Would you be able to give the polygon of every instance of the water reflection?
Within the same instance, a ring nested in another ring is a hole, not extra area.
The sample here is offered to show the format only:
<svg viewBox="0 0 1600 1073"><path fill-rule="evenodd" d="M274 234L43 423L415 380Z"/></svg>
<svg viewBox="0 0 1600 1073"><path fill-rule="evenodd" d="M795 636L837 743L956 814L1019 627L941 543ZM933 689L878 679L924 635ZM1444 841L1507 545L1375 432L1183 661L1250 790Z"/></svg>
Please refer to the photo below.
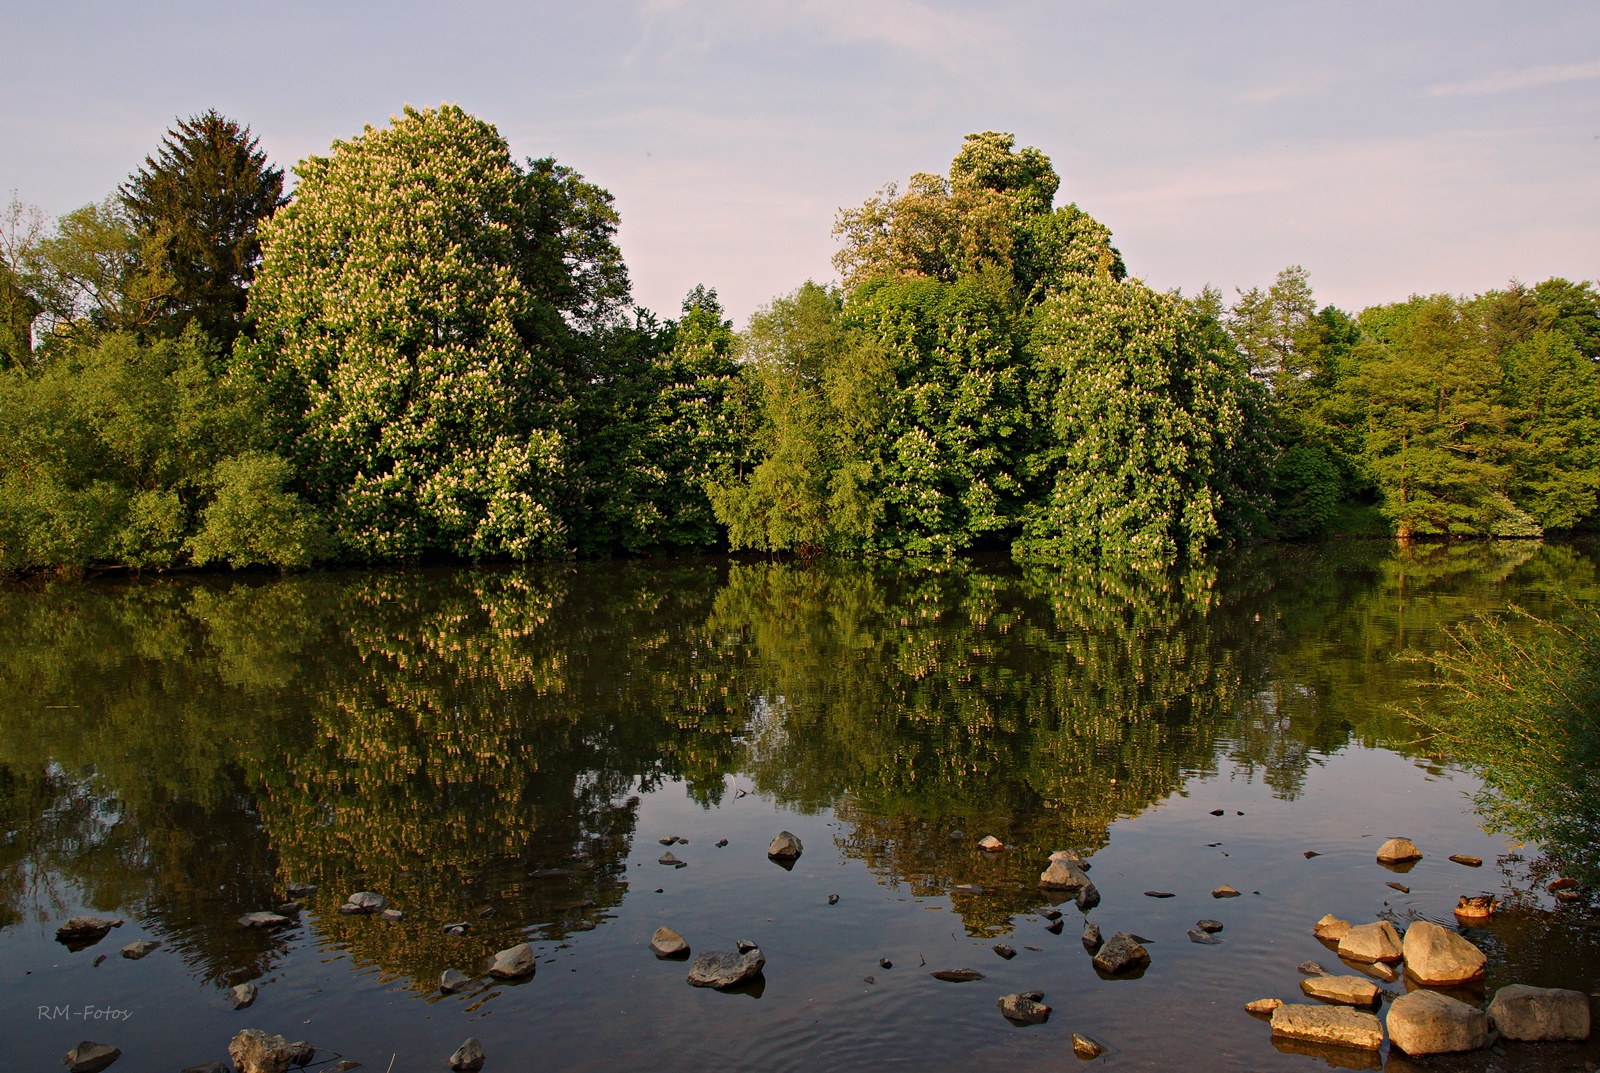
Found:
<svg viewBox="0 0 1600 1073"><path fill-rule="evenodd" d="M0 926L57 919L71 899L138 917L218 987L269 974L286 938L237 928L237 914L275 905L289 881L320 884L320 910L351 889L380 889L405 915L385 928L318 911L313 927L363 962L430 992L438 973L530 936L556 941L600 924L625 896L640 793L677 779L704 805L721 801L730 774L800 811L833 809L840 853L864 861L886 887L951 896L970 935L1000 935L1041 902L1036 879L1051 849L1103 847L1110 822L1164 800L1226 756L1288 799L1301 792L1309 767L1353 739L1405 750L1413 733L1393 705L1417 694L1399 651L1431 644L1441 627L1516 593L1525 606L1596 594L1594 562L1574 548L1501 543L1392 549L1365 545L1258 550L1185 574L1124 576L981 560L891 564L698 561L189 580L14 588L0 597ZM1017 848L989 858L953 832L993 833ZM440 931L453 920L472 924L461 938Z"/></svg>

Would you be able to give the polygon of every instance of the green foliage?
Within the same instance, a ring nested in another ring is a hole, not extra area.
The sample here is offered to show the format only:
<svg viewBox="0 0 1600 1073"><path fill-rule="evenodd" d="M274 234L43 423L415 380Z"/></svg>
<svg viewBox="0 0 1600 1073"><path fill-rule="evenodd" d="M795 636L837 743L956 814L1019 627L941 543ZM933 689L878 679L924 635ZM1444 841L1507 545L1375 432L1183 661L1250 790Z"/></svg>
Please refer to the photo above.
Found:
<svg viewBox="0 0 1600 1073"><path fill-rule="evenodd" d="M159 307L158 320L169 334L177 334L191 320L226 348L242 328L247 290L260 257L257 227L284 203L282 170L271 166L249 129L211 109L170 129L157 152L124 185L120 194L133 230L149 248L140 252L148 269L157 269L171 280Z"/></svg>
<svg viewBox="0 0 1600 1073"><path fill-rule="evenodd" d="M286 568L306 567L326 553L326 538L317 519L294 493L284 491L292 476L288 463L277 455L252 450L219 462L212 473L217 489L214 498L202 513L203 526L188 543L188 550L196 566L224 559L230 566L271 565Z"/></svg>

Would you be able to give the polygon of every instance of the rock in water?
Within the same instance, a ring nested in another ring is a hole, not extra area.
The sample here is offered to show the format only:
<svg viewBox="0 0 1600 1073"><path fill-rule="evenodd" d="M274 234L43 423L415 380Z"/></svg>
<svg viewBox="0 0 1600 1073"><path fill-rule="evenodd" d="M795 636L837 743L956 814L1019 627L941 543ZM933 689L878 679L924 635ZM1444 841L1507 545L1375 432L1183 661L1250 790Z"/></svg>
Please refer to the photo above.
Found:
<svg viewBox="0 0 1600 1073"><path fill-rule="evenodd" d="M930 974L933 978L948 982L968 982L983 979L983 974L971 968L961 968L957 969L936 971Z"/></svg>
<svg viewBox="0 0 1600 1073"><path fill-rule="evenodd" d="M840 897L837 893L829 895L827 901L829 905L835 905L840 901Z"/></svg>
<svg viewBox="0 0 1600 1073"><path fill-rule="evenodd" d="M1455 854L1447 858L1451 861L1469 867L1481 867L1482 863L1482 859L1474 856Z"/></svg>
<svg viewBox="0 0 1600 1073"><path fill-rule="evenodd" d="M1059 850L1052 853L1049 858L1050 862L1062 860L1085 872L1089 871L1091 867L1090 863L1076 850Z"/></svg>
<svg viewBox="0 0 1600 1073"><path fill-rule="evenodd" d="M878 963L880 967L887 970L892 968L892 961L886 957L880 959Z"/></svg>
<svg viewBox="0 0 1600 1073"><path fill-rule="evenodd" d="M686 862L679 859L669 851L658 858L658 863L664 865L680 868L686 866Z"/></svg>
<svg viewBox="0 0 1600 1073"><path fill-rule="evenodd" d="M979 848L989 852L996 852L1004 849L1004 843L999 839L991 834L978 841Z"/></svg>
<svg viewBox="0 0 1600 1073"><path fill-rule="evenodd" d="M1041 873L1039 885L1043 890L1077 891L1090 885L1090 880L1082 869L1067 859L1052 860L1046 869Z"/></svg>
<svg viewBox="0 0 1600 1073"><path fill-rule="evenodd" d="M1484 1011L1447 996L1428 990L1416 990L1393 1001L1388 1012L1387 1025L1391 1043L1410 1055L1416 1056L1476 1050L1487 1043L1488 1018Z"/></svg>
<svg viewBox="0 0 1600 1073"><path fill-rule="evenodd" d="M1377 852L1376 858L1380 863L1393 864L1404 863L1421 859L1423 855L1409 839L1403 838L1392 838L1385 842Z"/></svg>
<svg viewBox="0 0 1600 1073"><path fill-rule="evenodd" d="M1072 1043L1074 1052L1080 1059L1091 1060L1106 1052L1107 1048L1091 1037L1078 1033L1072 1033Z"/></svg>
<svg viewBox="0 0 1600 1073"><path fill-rule="evenodd" d="M380 916L383 919L392 922L397 922L403 918L403 911L392 908L388 908L381 911Z"/></svg>
<svg viewBox="0 0 1600 1073"><path fill-rule="evenodd" d="M1410 887L1396 882L1390 882L1385 885L1401 893L1408 894L1411 892Z"/></svg>
<svg viewBox="0 0 1600 1073"><path fill-rule="evenodd" d="M798 858L803 852L803 845L799 837L788 831L781 831L772 841L769 846L768 853L769 858L792 861Z"/></svg>
<svg viewBox="0 0 1600 1073"><path fill-rule="evenodd" d="M1424 986L1450 986L1467 983L1481 978L1485 972L1487 957L1475 945L1456 933L1425 920L1421 920L1412 924L1407 930L1402 947L1407 973Z"/></svg>
<svg viewBox="0 0 1600 1073"><path fill-rule="evenodd" d="M744 954L758 949L758 944L753 941L745 939L736 939L735 947L738 953Z"/></svg>
<svg viewBox="0 0 1600 1073"><path fill-rule="evenodd" d="M1252 1014L1270 1016L1272 1012L1284 1004L1281 999L1270 998L1251 1001L1245 1005L1246 1011Z"/></svg>
<svg viewBox="0 0 1600 1073"><path fill-rule="evenodd" d="M255 912L245 914L239 918L240 925L247 928L268 929L274 929L289 926L294 922L291 918L273 912Z"/></svg>
<svg viewBox="0 0 1600 1073"><path fill-rule="evenodd" d="M1206 931L1197 928L1188 930L1187 936L1192 943L1207 945L1220 945L1222 941Z"/></svg>
<svg viewBox="0 0 1600 1073"><path fill-rule="evenodd" d="M1017 952L1014 948L1002 943L998 943L993 946L995 953L1004 959L1009 960L1015 957Z"/></svg>
<svg viewBox="0 0 1600 1073"><path fill-rule="evenodd" d="M1476 923L1492 918L1497 903L1494 895L1470 896L1462 895L1454 909L1454 913L1458 921Z"/></svg>
<svg viewBox="0 0 1600 1073"><path fill-rule="evenodd" d="M533 974L536 968L536 955L531 946L525 942L507 949L497 952L488 971L489 976L501 979L517 979Z"/></svg>
<svg viewBox="0 0 1600 1073"><path fill-rule="evenodd" d="M1166 899L1175 897L1175 893L1156 890L1147 890L1143 892L1145 896L1160 899Z"/></svg>
<svg viewBox="0 0 1600 1073"><path fill-rule="evenodd" d="M1150 957L1145 948L1128 933L1120 932L1114 934L1094 957L1092 962L1096 968L1109 975L1113 975L1145 966L1150 963Z"/></svg>
<svg viewBox="0 0 1600 1073"><path fill-rule="evenodd" d="M1061 934L1064 929L1064 921L1059 918L1046 926L1045 930L1053 934Z"/></svg>
<svg viewBox="0 0 1600 1073"><path fill-rule="evenodd" d="M1075 898L1075 903L1079 910L1086 912L1099 905L1101 899L1098 890L1093 882L1089 882L1079 889Z"/></svg>
<svg viewBox="0 0 1600 1073"><path fill-rule="evenodd" d="M1313 928L1313 934L1319 939L1337 943L1352 929L1349 921L1337 918L1331 914L1327 914L1316 923Z"/></svg>
<svg viewBox="0 0 1600 1073"><path fill-rule="evenodd" d="M1380 1050L1384 1037L1383 1025L1374 1014L1343 1007L1302 1004L1284 1004L1273 1011L1271 1021L1273 1035L1310 1042L1352 1047L1374 1051Z"/></svg>
<svg viewBox="0 0 1600 1073"><path fill-rule="evenodd" d="M1048 906L1040 911L1040 915L1046 919L1054 921L1061 919L1062 915L1061 911L1052 906Z"/></svg>
<svg viewBox="0 0 1600 1073"><path fill-rule="evenodd" d="M63 1060L71 1073L95 1073L108 1067L120 1057L122 1052L116 1047L87 1041L83 1041L66 1054Z"/></svg>
<svg viewBox="0 0 1600 1073"><path fill-rule="evenodd" d="M1301 981L1301 989L1308 996L1339 1004L1357 1006L1370 1006L1378 1001L1380 990L1374 983L1364 977L1320 975Z"/></svg>
<svg viewBox="0 0 1600 1073"><path fill-rule="evenodd" d="M1241 892L1231 887L1231 885L1224 884L1224 885L1212 891L1212 897L1217 899L1226 898L1232 898L1241 896Z"/></svg>
<svg viewBox="0 0 1600 1073"><path fill-rule="evenodd" d="M232 1073L227 1065L219 1061L211 1061L183 1069L180 1073Z"/></svg>
<svg viewBox="0 0 1600 1073"><path fill-rule="evenodd" d="M1101 931L1096 924L1088 923L1084 929L1081 940L1086 951L1092 955L1098 952L1104 944Z"/></svg>
<svg viewBox="0 0 1600 1073"><path fill-rule="evenodd" d="M137 960L141 959L161 945L160 941L141 940L129 944L123 947L120 952L122 957L131 960Z"/></svg>
<svg viewBox="0 0 1600 1073"><path fill-rule="evenodd" d="M1046 1022L1051 1012L1051 1007L1042 1003L1043 993L1035 991L1005 995L997 1000L997 1005L1005 1017L1014 1023L1029 1024L1042 1024Z"/></svg>
<svg viewBox="0 0 1600 1073"><path fill-rule="evenodd" d="M1356 962L1392 962L1401 960L1403 955L1400 935L1389 921L1381 921L1351 928L1338 942L1338 953L1341 958Z"/></svg>
<svg viewBox="0 0 1600 1073"><path fill-rule="evenodd" d="M315 894L319 887L314 884L291 882L286 885L286 893L290 899L302 899Z"/></svg>
<svg viewBox="0 0 1600 1073"><path fill-rule="evenodd" d="M349 896L345 905L355 907L357 912L370 914L381 912L388 904L387 899L375 892L369 891L360 891Z"/></svg>
<svg viewBox="0 0 1600 1073"><path fill-rule="evenodd" d="M1501 1035L1511 1039L1530 1041L1565 1040L1583 1040L1588 1038L1591 1030L1591 1015L1588 996L1579 991L1560 989L1547 989L1518 984L1513 984L1497 990L1488 1008L1488 1015Z"/></svg>
<svg viewBox="0 0 1600 1073"><path fill-rule="evenodd" d="M468 989L475 985L476 981L472 978L454 968L449 968L440 974L439 989L443 994L454 994Z"/></svg>
<svg viewBox="0 0 1600 1073"><path fill-rule="evenodd" d="M653 933L650 946L657 958L687 957L690 952L690 947L680 934L670 928L663 926L657 928Z"/></svg>
<svg viewBox="0 0 1600 1073"><path fill-rule="evenodd" d="M1330 971L1316 962L1312 961L1304 961L1297 967L1297 971L1304 975L1313 976L1329 976L1333 974Z"/></svg>
<svg viewBox="0 0 1600 1073"><path fill-rule="evenodd" d="M229 992L230 1000L233 1009L237 1010L247 1008L252 1005L258 995L258 987L252 982L245 982L231 988Z"/></svg>
<svg viewBox="0 0 1600 1073"><path fill-rule="evenodd" d="M1224 930L1224 925L1218 921L1210 919L1203 919L1196 922L1196 927L1204 932L1211 933L1219 932Z"/></svg>
<svg viewBox="0 0 1600 1073"><path fill-rule="evenodd" d="M256 1029L246 1029L239 1032L229 1044L229 1055L239 1073L286 1073L291 1065L306 1065L314 1056L315 1048L305 1041L290 1042L281 1037Z"/></svg>
<svg viewBox="0 0 1600 1073"><path fill-rule="evenodd" d="M461 1073L474 1073L483 1067L485 1060L484 1052L480 1041L475 1037L468 1037L448 1059L450 1068Z"/></svg>
<svg viewBox="0 0 1600 1073"><path fill-rule="evenodd" d="M121 918L106 918L95 916L73 917L56 929L56 937L58 941L76 950L97 943L113 928L121 926L124 922Z"/></svg>
<svg viewBox="0 0 1600 1073"><path fill-rule="evenodd" d="M699 955L694 962L687 979L691 985L699 987L710 987L720 990L731 988L752 979L761 973L765 959L759 948L752 948L742 953L717 952Z"/></svg>

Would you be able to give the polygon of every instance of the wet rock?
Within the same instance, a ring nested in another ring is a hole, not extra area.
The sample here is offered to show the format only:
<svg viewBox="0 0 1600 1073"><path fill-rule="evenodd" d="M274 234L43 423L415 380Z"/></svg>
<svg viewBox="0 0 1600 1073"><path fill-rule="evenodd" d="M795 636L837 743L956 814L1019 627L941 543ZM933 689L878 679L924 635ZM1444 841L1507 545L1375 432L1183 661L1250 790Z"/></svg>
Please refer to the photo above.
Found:
<svg viewBox="0 0 1600 1073"><path fill-rule="evenodd" d="M1040 877L1039 886L1047 890L1077 891L1091 884L1083 869L1066 858L1051 861Z"/></svg>
<svg viewBox="0 0 1600 1073"><path fill-rule="evenodd" d="M1497 989L1488 1009L1488 1015L1501 1035L1510 1039L1530 1041L1561 1040L1583 1040L1588 1038L1591 1030L1591 1014L1588 996L1579 991L1560 989L1547 989L1518 984Z"/></svg>
<svg viewBox="0 0 1600 1073"><path fill-rule="evenodd" d="M724 838L717 841L713 844L717 848L725 848L729 844L728 840Z"/></svg>
<svg viewBox="0 0 1600 1073"><path fill-rule="evenodd" d="M346 906L354 907L356 912L370 914L382 911L388 904L387 899L378 893L370 891L359 891L349 896L346 901Z"/></svg>
<svg viewBox="0 0 1600 1073"><path fill-rule="evenodd" d="M686 862L679 859L669 851L658 858L658 864L680 868L686 866Z"/></svg>
<svg viewBox="0 0 1600 1073"><path fill-rule="evenodd" d="M1269 1015L1275 1010L1284 1004L1281 999L1273 998L1253 1000L1245 1005L1247 1012L1257 1015Z"/></svg>
<svg viewBox="0 0 1600 1073"><path fill-rule="evenodd" d="M781 831L772 841L769 846L768 853L769 858L792 861L798 858L803 852L803 845L799 837L788 831Z"/></svg>
<svg viewBox="0 0 1600 1073"><path fill-rule="evenodd" d="M1457 920L1465 924L1479 923L1492 918L1498 904L1494 895L1468 896L1462 895L1453 911Z"/></svg>
<svg viewBox="0 0 1600 1073"><path fill-rule="evenodd" d="M1381 863L1392 864L1404 863L1421 859L1423 855L1409 839L1403 838L1391 838L1381 845L1376 855L1376 859Z"/></svg>
<svg viewBox="0 0 1600 1073"><path fill-rule="evenodd" d="M476 985L476 980L453 968L447 968L441 975L439 979L439 990L445 994L455 994L469 989Z"/></svg>
<svg viewBox="0 0 1600 1073"><path fill-rule="evenodd" d="M1212 810L1210 814L1214 816L1220 816L1225 815L1225 809L1216 809Z"/></svg>
<svg viewBox="0 0 1600 1073"><path fill-rule="evenodd" d="M252 982L244 982L229 989L229 1000L233 1009L238 1010L250 1007L258 996L258 986Z"/></svg>
<svg viewBox="0 0 1600 1073"><path fill-rule="evenodd" d="M750 952L758 949L758 944L753 941L745 939L736 939L735 945L738 953L742 954Z"/></svg>
<svg viewBox="0 0 1600 1073"><path fill-rule="evenodd" d="M1400 972L1393 966L1380 962L1370 963L1351 963L1354 968L1361 972L1386 982L1393 982L1399 978Z"/></svg>
<svg viewBox="0 0 1600 1073"><path fill-rule="evenodd" d="M665 846L671 846L677 843L677 836L668 836L659 839L659 843Z"/></svg>
<svg viewBox="0 0 1600 1073"><path fill-rule="evenodd" d="M1337 943L1350 931L1352 926L1349 921L1337 918L1331 914L1327 914L1316 923L1313 928L1313 934L1319 939L1330 942Z"/></svg>
<svg viewBox="0 0 1600 1073"><path fill-rule="evenodd" d="M484 1052L480 1041L475 1037L468 1037L447 1060L450 1068L458 1073L475 1073L483 1067L485 1060Z"/></svg>
<svg viewBox="0 0 1600 1073"><path fill-rule="evenodd" d="M1297 971L1304 975L1313 976L1329 976L1333 975L1329 970L1314 961L1306 961L1297 966Z"/></svg>
<svg viewBox="0 0 1600 1073"><path fill-rule="evenodd" d="M289 917L270 912L254 912L245 914L239 918L239 924L245 928L268 929L273 929L285 927L293 924L293 920Z"/></svg>
<svg viewBox="0 0 1600 1073"><path fill-rule="evenodd" d="M298 901L288 901L277 905L275 911L282 915L291 915L296 914L301 911L304 907L303 903Z"/></svg>
<svg viewBox="0 0 1600 1073"><path fill-rule="evenodd" d="M83 1041L66 1054L63 1060L71 1073L95 1073L108 1067L120 1057L122 1052L114 1046L87 1041Z"/></svg>
<svg viewBox="0 0 1600 1073"><path fill-rule="evenodd" d="M1051 920L1059 920L1062 916L1061 911L1053 907L1046 907L1040 911L1040 915L1046 919Z"/></svg>
<svg viewBox="0 0 1600 1073"><path fill-rule="evenodd" d="M1213 898L1219 899L1226 898L1240 897L1242 893L1229 885L1225 884L1211 892Z"/></svg>
<svg viewBox="0 0 1600 1073"><path fill-rule="evenodd" d="M1412 890L1408 886L1395 882L1389 882L1385 884L1390 888L1405 894L1409 894Z"/></svg>
<svg viewBox="0 0 1600 1073"><path fill-rule="evenodd" d="M678 932L662 925L654 931L650 944L651 951L659 958L687 957L690 952L690 946Z"/></svg>
<svg viewBox="0 0 1600 1073"><path fill-rule="evenodd" d="M753 979L760 974L765 963L765 957L758 948L752 948L741 953L720 952L703 954L696 958L687 977L688 982L694 986L724 990Z"/></svg>
<svg viewBox="0 0 1600 1073"><path fill-rule="evenodd" d="M1009 960L1015 957L1017 953L1015 949L1003 943L996 943L992 948L996 954L1004 959Z"/></svg>
<svg viewBox="0 0 1600 1073"><path fill-rule="evenodd" d="M1339 1004L1355 1006L1370 1006L1378 1001L1380 989L1368 979L1356 976L1319 975L1301 981L1301 990L1308 996Z"/></svg>
<svg viewBox="0 0 1600 1073"><path fill-rule="evenodd" d="M1145 896L1160 899L1165 899L1175 897L1175 893L1156 890L1147 890L1143 892Z"/></svg>
<svg viewBox="0 0 1600 1073"><path fill-rule="evenodd" d="M1222 941L1206 931L1199 929L1191 929L1187 932L1187 936L1192 943L1207 945L1220 945Z"/></svg>
<svg viewBox="0 0 1600 1073"><path fill-rule="evenodd" d="M389 908L381 911L380 916L382 919L393 922L400 921L403 917L403 912L397 909Z"/></svg>
<svg viewBox="0 0 1600 1073"><path fill-rule="evenodd" d="M1079 910L1087 912L1100 904L1100 895L1095 885L1091 882L1080 888L1075 898L1075 904Z"/></svg>
<svg viewBox="0 0 1600 1073"><path fill-rule="evenodd" d="M469 922L454 922L443 925L441 930L444 935L455 937L463 936L470 930L471 926Z"/></svg>
<svg viewBox="0 0 1600 1073"><path fill-rule="evenodd" d="M536 968L536 954L528 943L522 943L496 953L488 970L490 976L500 979L517 979L533 974Z"/></svg>
<svg viewBox="0 0 1600 1073"><path fill-rule="evenodd" d="M1380 1049L1384 1038L1383 1025L1374 1014L1344 1007L1303 1004L1284 1004L1273 1011L1271 1022L1273 1035L1290 1039L1376 1051Z"/></svg>
<svg viewBox="0 0 1600 1073"><path fill-rule="evenodd" d="M829 905L835 905L840 901L840 897L837 893L829 895L827 901Z"/></svg>
<svg viewBox="0 0 1600 1073"><path fill-rule="evenodd" d="M123 947L120 952L122 957L131 960L139 960L162 945L160 941L141 940L129 944Z"/></svg>
<svg viewBox="0 0 1600 1073"><path fill-rule="evenodd" d="M1064 921L1057 919L1046 926L1045 930L1053 934L1061 934L1064 929Z"/></svg>
<svg viewBox="0 0 1600 1073"><path fill-rule="evenodd" d="M1080 1033L1072 1033L1072 1044L1074 1052L1080 1059L1091 1060L1106 1052L1107 1048L1091 1037Z"/></svg>
<svg viewBox="0 0 1600 1073"><path fill-rule="evenodd" d="M107 955L103 954L99 954L93 959L92 964L93 967L97 967L107 959Z"/></svg>
<svg viewBox="0 0 1600 1073"><path fill-rule="evenodd" d="M1481 858L1474 856L1459 854L1453 854L1448 859L1455 863L1474 868L1481 867L1483 862Z"/></svg>
<svg viewBox="0 0 1600 1073"><path fill-rule="evenodd" d="M286 885L286 893L290 899L303 899L313 895L318 891L318 886L314 884L291 882Z"/></svg>
<svg viewBox="0 0 1600 1073"><path fill-rule="evenodd" d="M992 835L988 835L979 841L978 845L980 849L990 852L998 852L1004 848L1004 843L999 839Z"/></svg>
<svg viewBox="0 0 1600 1073"><path fill-rule="evenodd" d="M1224 930L1224 926L1221 922L1210 919L1203 919L1196 922L1196 927L1204 932L1211 933L1219 932Z"/></svg>
<svg viewBox="0 0 1600 1073"><path fill-rule="evenodd" d="M291 1065L304 1066L314 1058L315 1048L305 1041L288 1042L282 1036L272 1035L257 1029L244 1029L234 1037L229 1046L229 1055L239 1073L286 1073Z"/></svg>
<svg viewBox="0 0 1600 1073"><path fill-rule="evenodd" d="M113 928L119 927L125 922L120 918L110 918L95 916L82 916L71 918L56 929L56 940L75 949L80 949L98 942Z"/></svg>
<svg viewBox="0 0 1600 1073"><path fill-rule="evenodd" d="M1031 991L1002 996L997 1001L997 1006L1009 1021L1022 1024L1041 1024L1046 1023L1052 1008L1042 1002L1043 992Z"/></svg>
<svg viewBox="0 0 1600 1073"><path fill-rule="evenodd" d="M1098 925L1090 923L1086 925L1081 938L1082 943L1087 952L1092 955L1098 952L1103 944L1102 934Z"/></svg>
<svg viewBox="0 0 1600 1073"><path fill-rule="evenodd" d="M1407 973L1424 986L1450 986L1479 980L1485 973L1487 957L1474 944L1452 931L1422 919L1412 924L1407 930L1402 947Z"/></svg>
<svg viewBox="0 0 1600 1073"><path fill-rule="evenodd" d="M1311 859L1321 855L1320 852L1312 850L1306 850L1303 855L1306 859ZM1270 1000L1262 1000L1266 1002ZM1275 999L1270 1001L1276 1001Z"/></svg>
<svg viewBox="0 0 1600 1073"><path fill-rule="evenodd" d="M1488 1016L1482 1010L1433 991L1418 990L1396 999L1389 1008L1387 1022L1391 1044L1410 1055L1416 1056L1476 1050L1487 1043Z"/></svg>
<svg viewBox="0 0 1600 1073"><path fill-rule="evenodd" d="M1386 920L1350 928L1338 942L1338 953L1341 958L1356 962L1392 962L1402 960L1401 937L1392 924Z"/></svg>
<svg viewBox="0 0 1600 1073"><path fill-rule="evenodd" d="M879 960L878 965L885 970L893 968L892 961L886 957Z"/></svg>
<svg viewBox="0 0 1600 1073"><path fill-rule="evenodd" d="M957 969L935 971L929 975L937 979L948 982L968 982L983 979L984 975L976 970L969 968L961 968Z"/></svg>
<svg viewBox="0 0 1600 1073"><path fill-rule="evenodd" d="M1564 903L1569 902L1576 902L1582 898L1582 892L1575 890L1563 890L1555 892L1554 897L1559 901Z"/></svg>
<svg viewBox="0 0 1600 1073"><path fill-rule="evenodd" d="M1097 969L1109 975L1117 974L1146 966L1150 963L1150 957L1145 948L1129 933L1119 932L1114 934L1094 956L1093 963Z"/></svg>

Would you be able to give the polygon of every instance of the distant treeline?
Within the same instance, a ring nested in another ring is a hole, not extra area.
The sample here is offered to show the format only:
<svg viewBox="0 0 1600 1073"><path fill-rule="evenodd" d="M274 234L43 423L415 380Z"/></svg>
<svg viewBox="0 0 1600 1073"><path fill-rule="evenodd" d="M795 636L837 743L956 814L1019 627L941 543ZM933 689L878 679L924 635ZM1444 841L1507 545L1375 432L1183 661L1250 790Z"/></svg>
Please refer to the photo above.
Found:
<svg viewBox="0 0 1600 1073"><path fill-rule="evenodd" d="M994 131L968 136L946 175L919 174L838 215L840 287L808 283L766 305L737 333L710 288L696 287L666 321L633 304L610 194L550 158L516 163L497 129L453 106L413 110L299 163L293 197L246 127L213 112L179 123L114 196L51 221L13 200L0 235L0 570L394 561L432 557L533 559L719 548L899 555L1009 546L1017 555L1166 563L1224 544L1333 534L1525 537L1592 526L1600 477L1600 291L1558 278L1467 298L1439 295L1349 313L1315 304L1305 271L1289 267L1267 291L1160 293L1128 275L1108 229L1073 205L1054 206L1059 180L1047 156Z"/></svg>

